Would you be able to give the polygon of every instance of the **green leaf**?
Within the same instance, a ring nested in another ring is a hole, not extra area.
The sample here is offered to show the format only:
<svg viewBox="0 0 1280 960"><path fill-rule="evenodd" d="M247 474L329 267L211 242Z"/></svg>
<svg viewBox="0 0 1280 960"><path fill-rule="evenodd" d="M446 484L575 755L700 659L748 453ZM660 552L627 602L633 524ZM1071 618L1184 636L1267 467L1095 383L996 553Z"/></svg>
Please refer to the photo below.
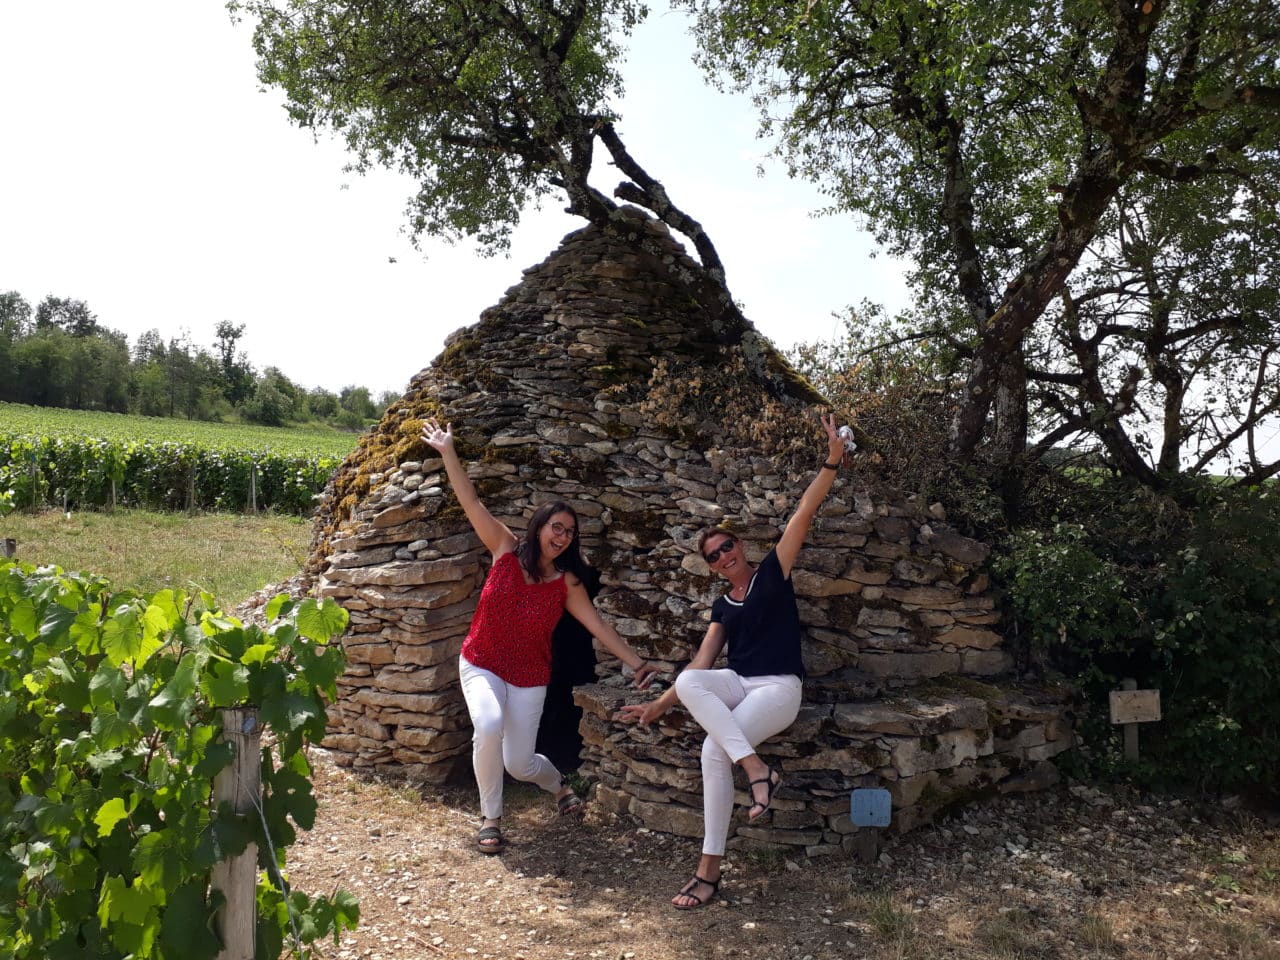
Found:
<svg viewBox="0 0 1280 960"><path fill-rule="evenodd" d="M95 672L89 684L90 703L93 707L98 708L118 702L124 696L127 680L123 671L104 660Z"/></svg>
<svg viewBox="0 0 1280 960"><path fill-rule="evenodd" d="M175 728L186 725L196 707L193 695L196 689L196 674L198 667L198 659L195 653L188 653L183 655L173 676L158 695L152 698L148 705L155 722L162 727Z"/></svg>
<svg viewBox="0 0 1280 960"><path fill-rule="evenodd" d="M140 878L135 878L134 884L130 887L121 876L110 876L104 881L99 899L98 917L101 923L109 928L112 941L124 949L144 955L149 953L158 925L155 911L158 904L155 893L143 884Z"/></svg>
<svg viewBox="0 0 1280 960"><path fill-rule="evenodd" d="M57 603L53 603L47 608L39 630L40 639L54 647L61 646L61 641L70 636L71 628L78 616L78 611Z"/></svg>
<svg viewBox="0 0 1280 960"><path fill-rule="evenodd" d="M161 829L152 831L141 838L135 846L132 859L135 870L148 885L156 888L160 902L164 903L165 891L175 886L181 879L183 864L171 829Z"/></svg>
<svg viewBox="0 0 1280 960"><path fill-rule="evenodd" d="M214 908L205 900L204 883L188 883L172 891L163 912L159 940L167 955L184 960L213 960L221 948L221 943L213 929Z"/></svg>
<svg viewBox="0 0 1280 960"><path fill-rule="evenodd" d="M345 630L348 620L347 611L331 599L325 599L321 603L312 598L307 598L299 605L296 620L298 630L305 636L319 643L327 643Z"/></svg>
<svg viewBox="0 0 1280 960"><path fill-rule="evenodd" d="M248 679L250 670L243 665L220 660L214 662L212 666L200 679L200 688L210 706L217 707L235 706L246 701L249 693Z"/></svg>
<svg viewBox="0 0 1280 960"><path fill-rule="evenodd" d="M129 605L121 607L103 626L101 644L113 667L132 660L135 668L141 668L154 652L163 644L153 633L149 638L140 620L136 607Z"/></svg>
<svg viewBox="0 0 1280 960"><path fill-rule="evenodd" d="M280 616L282 609L292 602L288 594L280 593L274 596L269 600L264 609L264 615L268 622L273 622Z"/></svg>
<svg viewBox="0 0 1280 960"><path fill-rule="evenodd" d="M109 837L118 822L128 817L136 806L137 800L136 795L131 797L127 808L123 797L112 797L101 805L93 819L98 828L100 838Z"/></svg>
<svg viewBox="0 0 1280 960"><path fill-rule="evenodd" d="M32 600L24 598L13 607L9 614L9 628L28 640L34 640L38 635L39 629L35 605Z"/></svg>

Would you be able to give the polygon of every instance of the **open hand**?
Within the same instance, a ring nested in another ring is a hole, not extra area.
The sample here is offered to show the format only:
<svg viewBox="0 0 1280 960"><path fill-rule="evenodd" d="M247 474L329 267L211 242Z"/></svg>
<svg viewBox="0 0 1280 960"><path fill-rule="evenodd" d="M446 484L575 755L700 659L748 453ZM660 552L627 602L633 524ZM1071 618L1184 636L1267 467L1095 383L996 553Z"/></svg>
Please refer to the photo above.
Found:
<svg viewBox="0 0 1280 960"><path fill-rule="evenodd" d="M453 449L453 437L450 423L442 428L436 419L432 418L425 421L422 433L422 438L429 446L442 453Z"/></svg>
<svg viewBox="0 0 1280 960"><path fill-rule="evenodd" d="M657 699L647 703L626 705L620 708L614 719L624 722L634 722L647 726L656 721L666 712L666 708L661 705Z"/></svg>

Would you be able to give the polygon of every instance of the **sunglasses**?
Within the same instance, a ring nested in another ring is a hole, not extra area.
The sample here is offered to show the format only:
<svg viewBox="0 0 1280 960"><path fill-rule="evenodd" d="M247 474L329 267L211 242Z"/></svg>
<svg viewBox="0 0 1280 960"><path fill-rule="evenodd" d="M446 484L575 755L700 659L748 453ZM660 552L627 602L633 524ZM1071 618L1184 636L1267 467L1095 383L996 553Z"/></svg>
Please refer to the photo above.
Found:
<svg viewBox="0 0 1280 960"><path fill-rule="evenodd" d="M548 525L555 536L562 537L567 536L573 538L576 534L576 526L567 526L557 521L553 521Z"/></svg>
<svg viewBox="0 0 1280 960"><path fill-rule="evenodd" d="M736 542L735 538L731 537L725 540L717 547L704 555L704 560L709 564L713 564L730 551L734 546Z"/></svg>

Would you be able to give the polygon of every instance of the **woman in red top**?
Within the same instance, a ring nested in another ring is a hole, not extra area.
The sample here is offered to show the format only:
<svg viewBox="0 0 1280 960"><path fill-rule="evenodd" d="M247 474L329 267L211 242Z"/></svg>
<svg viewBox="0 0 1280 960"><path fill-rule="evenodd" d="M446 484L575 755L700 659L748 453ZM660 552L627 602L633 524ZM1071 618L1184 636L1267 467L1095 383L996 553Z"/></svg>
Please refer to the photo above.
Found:
<svg viewBox="0 0 1280 960"><path fill-rule="evenodd" d="M639 656L596 612L578 574L585 567L580 555L576 513L561 501L542 505L533 513L523 538L518 538L483 505L454 448L451 428L428 419L422 433L425 442L440 453L459 504L493 558L460 659L461 685L473 725L473 764L480 792L482 824L476 843L484 853L496 853L504 846L500 826L503 768L517 779L531 781L555 796L560 813L580 813L583 803L562 780L561 775L545 757L534 752L538 724L550 676L552 632L565 609L613 654L634 670L636 686L643 688L657 668Z"/></svg>

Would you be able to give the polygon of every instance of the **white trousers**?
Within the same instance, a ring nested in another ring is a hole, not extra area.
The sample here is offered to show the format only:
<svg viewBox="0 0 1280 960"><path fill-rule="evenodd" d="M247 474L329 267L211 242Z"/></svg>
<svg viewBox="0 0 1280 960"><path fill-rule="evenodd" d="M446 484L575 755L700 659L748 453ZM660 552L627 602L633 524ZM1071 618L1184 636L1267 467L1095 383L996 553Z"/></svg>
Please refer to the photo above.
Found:
<svg viewBox="0 0 1280 960"><path fill-rule="evenodd" d="M797 716L801 701L802 681L795 675L742 677L730 669L708 670L686 670L677 677L676 689L679 699L708 734L703 744L702 765L704 802L704 854L723 856L733 805L733 764L755 752L755 746L790 726Z"/></svg>
<svg viewBox="0 0 1280 960"><path fill-rule="evenodd" d="M548 758L534 752L537 733L547 687L521 687L509 684L490 671L478 667L460 657L460 678L462 691L473 726L473 766L480 794L482 816L489 819L502 817L503 768L518 780L528 781L553 794L561 789L563 778Z"/></svg>

